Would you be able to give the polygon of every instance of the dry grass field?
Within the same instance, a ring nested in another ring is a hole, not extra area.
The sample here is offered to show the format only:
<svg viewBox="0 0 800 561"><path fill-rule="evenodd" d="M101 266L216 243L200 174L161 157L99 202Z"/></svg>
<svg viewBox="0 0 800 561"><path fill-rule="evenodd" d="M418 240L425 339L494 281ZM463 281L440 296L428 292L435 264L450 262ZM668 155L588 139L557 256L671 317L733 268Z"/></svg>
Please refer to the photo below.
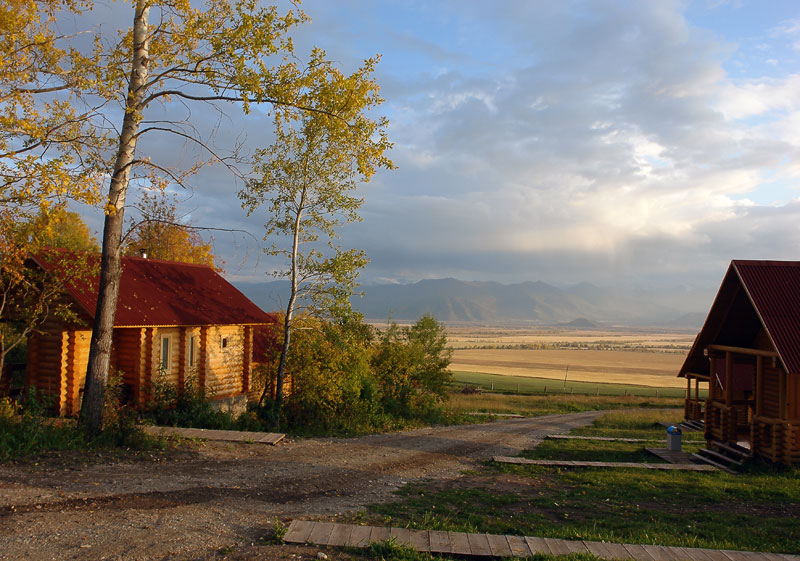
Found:
<svg viewBox="0 0 800 561"><path fill-rule="evenodd" d="M655 387L685 387L685 381L676 377L693 340L694 334L669 332L659 333L608 331L573 331L553 329L538 329L478 327L450 327L448 331L448 339L454 351L450 369L456 371L475 372L544 378L575 381L599 383L630 384Z"/></svg>

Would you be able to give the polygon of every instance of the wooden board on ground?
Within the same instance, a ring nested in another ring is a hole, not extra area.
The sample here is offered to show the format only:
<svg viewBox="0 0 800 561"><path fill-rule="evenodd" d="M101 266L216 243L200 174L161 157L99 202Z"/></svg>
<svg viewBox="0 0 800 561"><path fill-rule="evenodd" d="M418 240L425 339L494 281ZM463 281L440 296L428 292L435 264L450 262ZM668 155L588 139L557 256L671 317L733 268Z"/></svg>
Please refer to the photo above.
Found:
<svg viewBox="0 0 800 561"><path fill-rule="evenodd" d="M307 543L322 546L341 546L367 548L370 542L385 541L392 538L418 551L480 557L505 557L512 556L525 557L538 553L558 555L588 552L602 559L648 561L800 561L800 556L795 555L677 547L646 544L642 545L508 535L470 534L458 532L409 530L402 528L373 527L324 522L313 522L293 520L283 540L288 543Z"/></svg>
<svg viewBox="0 0 800 561"><path fill-rule="evenodd" d="M242 431L231 431L204 429L173 427L151 426L141 426L145 433L154 436L177 436L185 438L193 438L207 440L253 443L260 443L274 445L284 439L285 435L280 433L273 433Z"/></svg>
<svg viewBox="0 0 800 561"><path fill-rule="evenodd" d="M568 435L551 434L546 436L547 439L564 440L580 440L593 441L622 442L631 443L663 441L663 439L656 440L652 439L627 438L619 437L608 437L590 436Z"/></svg>
<svg viewBox="0 0 800 561"><path fill-rule="evenodd" d="M573 461L567 460L533 460L525 458L515 457L494 456L493 461L500 463L520 465L533 465L559 467L588 467L638 469L667 470L702 471L716 471L715 467L708 465L687 463L685 464L659 464L624 462Z"/></svg>
<svg viewBox="0 0 800 561"><path fill-rule="evenodd" d="M284 538L287 542L294 543L305 543L307 540L315 524L315 522L300 520L293 520L290 524Z"/></svg>
<svg viewBox="0 0 800 561"><path fill-rule="evenodd" d="M692 455L686 452L680 451L674 451L664 448L647 448L646 446L645 450L650 453L662 459L675 464L688 464L692 463Z"/></svg>

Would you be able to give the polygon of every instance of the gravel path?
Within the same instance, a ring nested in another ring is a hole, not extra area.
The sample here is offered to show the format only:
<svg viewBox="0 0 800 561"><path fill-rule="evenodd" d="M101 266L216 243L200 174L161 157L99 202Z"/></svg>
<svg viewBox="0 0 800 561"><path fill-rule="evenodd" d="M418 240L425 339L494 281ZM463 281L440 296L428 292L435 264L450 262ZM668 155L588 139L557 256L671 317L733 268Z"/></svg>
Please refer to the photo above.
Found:
<svg viewBox="0 0 800 561"><path fill-rule="evenodd" d="M593 421L601 412L581 413L499 421L487 424L430 428L349 439L334 438L287 441L273 447L256 444L206 442L193 449L180 448L149 460L118 459L110 463L105 458L64 456L33 463L0 465L0 559L189 559L212 558L222 549L252 544L270 533L275 519L328 517L361 509L369 504L394 500L391 492L408 482L421 479L452 479L494 455L517 455L521 449L534 447L548 433L563 433Z"/></svg>

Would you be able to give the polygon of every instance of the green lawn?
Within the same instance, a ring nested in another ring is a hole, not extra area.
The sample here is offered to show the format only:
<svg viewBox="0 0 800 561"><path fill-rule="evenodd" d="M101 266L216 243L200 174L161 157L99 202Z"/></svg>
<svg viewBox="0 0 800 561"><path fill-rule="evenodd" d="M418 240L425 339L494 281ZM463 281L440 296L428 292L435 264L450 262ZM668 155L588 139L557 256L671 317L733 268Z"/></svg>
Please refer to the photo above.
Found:
<svg viewBox="0 0 800 561"><path fill-rule="evenodd" d="M461 387L468 385L478 386L484 390L492 390L498 392L505 392L533 394L575 394L609 396L619 396L626 395L652 397L684 397L685 390L678 388L658 388L633 385L611 384L569 381L565 384L558 380L543 378L459 371L453 371L453 379L454 385Z"/></svg>
<svg viewBox="0 0 800 561"><path fill-rule="evenodd" d="M487 464L482 471L450 482L408 485L401 490L399 503L371 506L371 515L386 523L418 528L529 535L556 538L793 553L800 553L800 470L760 465L753 466L743 475L735 476L720 472L667 472L629 469L565 468ZM654 425L664 417L674 417L678 412L612 412L580 432L606 436L663 434L664 427ZM606 446L581 444L577 441L547 441L546 447L526 455L568 456L579 452L593 458L637 454L635 443L629 449L610 442ZM696 436L687 436L688 445L699 445Z"/></svg>

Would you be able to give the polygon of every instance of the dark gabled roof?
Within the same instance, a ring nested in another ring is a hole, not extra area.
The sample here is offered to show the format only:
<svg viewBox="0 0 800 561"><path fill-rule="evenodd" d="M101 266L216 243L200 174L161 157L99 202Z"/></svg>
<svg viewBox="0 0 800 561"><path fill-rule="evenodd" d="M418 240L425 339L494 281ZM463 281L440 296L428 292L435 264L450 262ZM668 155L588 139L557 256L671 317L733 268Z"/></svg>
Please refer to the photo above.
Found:
<svg viewBox="0 0 800 561"><path fill-rule="evenodd" d="M755 314L754 320L764 329L787 372L800 374L800 261L769 261L733 260L730 265L703 327L698 335L678 376L684 376L688 373L707 373L709 366L704 351L707 346L714 343L730 311L738 306L737 302L748 302Z"/></svg>
<svg viewBox="0 0 800 561"><path fill-rule="evenodd" d="M132 257L122 257L123 270L114 327L265 324L273 322L273 317L263 311L213 269L207 266ZM60 251L33 256L33 261L50 273L58 275L72 258L85 260L94 273L79 282L66 282L66 290L88 321L93 321L97 299L97 289L99 282L99 255L81 255Z"/></svg>

